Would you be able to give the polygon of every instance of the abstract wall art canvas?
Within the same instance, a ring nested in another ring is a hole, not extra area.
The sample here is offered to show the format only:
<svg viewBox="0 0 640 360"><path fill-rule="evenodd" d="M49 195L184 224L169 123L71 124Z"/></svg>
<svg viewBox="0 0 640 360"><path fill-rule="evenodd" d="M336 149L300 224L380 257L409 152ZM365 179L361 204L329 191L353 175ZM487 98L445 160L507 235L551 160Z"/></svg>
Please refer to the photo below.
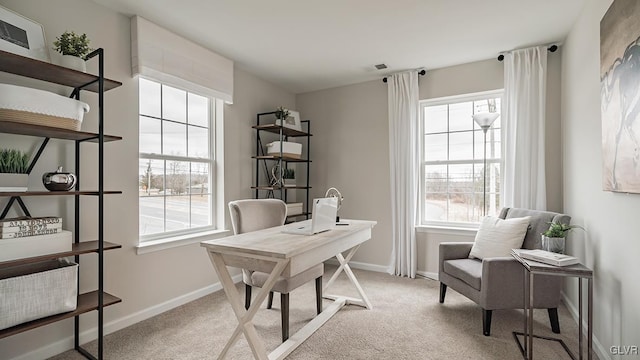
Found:
<svg viewBox="0 0 640 360"><path fill-rule="evenodd" d="M603 187L605 191L640 193L640 0L615 0L600 22L601 84L602 149L603 163Z"/></svg>

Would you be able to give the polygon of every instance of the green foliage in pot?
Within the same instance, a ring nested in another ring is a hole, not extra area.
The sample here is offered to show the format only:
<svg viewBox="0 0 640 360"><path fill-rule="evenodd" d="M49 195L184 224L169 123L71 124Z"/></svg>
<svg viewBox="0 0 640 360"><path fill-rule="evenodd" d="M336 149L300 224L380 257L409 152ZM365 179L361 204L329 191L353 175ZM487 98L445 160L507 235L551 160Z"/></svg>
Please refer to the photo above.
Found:
<svg viewBox="0 0 640 360"><path fill-rule="evenodd" d="M275 115L277 119L285 119L289 116L290 112L285 108L281 106L278 106L276 110Z"/></svg>
<svg viewBox="0 0 640 360"><path fill-rule="evenodd" d="M54 41L54 50L55 50L63 55L70 55L79 57L86 61L86 57L93 49L89 47L90 40L88 38L86 34L79 35L72 31L66 31L58 37L56 37L56 41Z"/></svg>
<svg viewBox="0 0 640 360"><path fill-rule="evenodd" d="M16 173L23 174L27 173L27 171L29 164L29 155L25 153L18 150L10 149L0 149L0 173Z"/></svg>
<svg viewBox="0 0 640 360"><path fill-rule="evenodd" d="M548 237L557 238L565 238L568 233L573 229L578 228L584 230L581 226L575 225L569 225L555 222L551 223L549 229L541 234Z"/></svg>
<svg viewBox="0 0 640 360"><path fill-rule="evenodd" d="M295 170L291 168L285 168L283 172L283 179L295 179Z"/></svg>

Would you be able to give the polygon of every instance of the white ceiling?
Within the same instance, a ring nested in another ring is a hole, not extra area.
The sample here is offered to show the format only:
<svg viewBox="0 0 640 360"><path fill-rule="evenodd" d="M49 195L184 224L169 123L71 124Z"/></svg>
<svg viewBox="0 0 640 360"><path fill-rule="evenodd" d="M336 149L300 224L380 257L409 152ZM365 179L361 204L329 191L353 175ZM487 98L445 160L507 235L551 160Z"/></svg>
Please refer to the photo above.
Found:
<svg viewBox="0 0 640 360"><path fill-rule="evenodd" d="M397 71L419 68L433 69L496 57L500 52L528 46L563 41L580 13L586 0L314 0L93 0L126 15L139 15L153 22L235 61L237 67L295 93L301 93L377 79ZM385 62L390 68L381 71L375 70L373 65Z"/></svg>

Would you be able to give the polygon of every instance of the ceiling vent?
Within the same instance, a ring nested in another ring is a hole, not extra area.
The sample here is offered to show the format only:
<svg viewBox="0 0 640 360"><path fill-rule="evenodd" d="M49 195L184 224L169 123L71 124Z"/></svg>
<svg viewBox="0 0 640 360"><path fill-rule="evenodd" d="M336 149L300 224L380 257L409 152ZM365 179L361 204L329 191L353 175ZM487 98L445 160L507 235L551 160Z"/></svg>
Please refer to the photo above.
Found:
<svg viewBox="0 0 640 360"><path fill-rule="evenodd" d="M382 70L387 68L387 65L383 63L381 64L374 65L377 70Z"/></svg>

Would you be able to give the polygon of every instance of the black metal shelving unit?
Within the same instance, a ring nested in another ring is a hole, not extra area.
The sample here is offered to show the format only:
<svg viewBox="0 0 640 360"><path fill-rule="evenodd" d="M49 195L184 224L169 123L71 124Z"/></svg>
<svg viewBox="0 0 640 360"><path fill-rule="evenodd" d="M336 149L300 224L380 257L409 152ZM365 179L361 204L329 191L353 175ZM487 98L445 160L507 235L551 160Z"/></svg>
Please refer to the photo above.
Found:
<svg viewBox="0 0 640 360"><path fill-rule="evenodd" d="M308 219L311 217L309 196L310 190L310 168L311 162L310 139L312 135L310 127L310 120L301 120L303 131L289 128L275 124L275 116L276 112L258 113L256 117L256 125L252 127L256 130L256 155L252 157L255 161L255 179L252 188L255 192L255 198L278 198L286 202L288 199L288 191L303 191L305 199L304 206L304 211L300 214L288 216L288 221L292 221L296 218L301 217ZM290 163L297 163L304 164L306 168L306 184L293 186L274 185L260 181L261 166L264 173L264 181L270 180L270 164L278 165L280 169L287 169ZM291 138L306 138L306 158L299 159L286 156L282 151L282 146L280 146L280 155L268 155L264 149L261 133L265 133L276 134L272 137L274 141L284 142Z"/></svg>
<svg viewBox="0 0 640 360"><path fill-rule="evenodd" d="M0 197L10 197L0 216L0 220L5 217L12 206L17 204L26 216L32 216L21 197L39 196L74 196L75 213L74 243L71 251L9 261L0 262L1 268L69 256L75 256L76 263L80 262L80 254L96 253L98 257L98 289L78 295L77 310L39 319L0 330L0 339L68 318L74 317L74 349L89 359L103 359L104 320L103 315L104 307L119 303L121 299L104 291L104 251L121 248L121 245L104 241L104 194L121 194L121 191L104 191L104 143L121 140L119 136L105 135L104 130L104 93L123 84L104 77L104 49L96 49L86 57L98 59L98 75L93 75L3 51L0 51L0 71L32 78L74 88L70 96L78 100L82 91L96 92L98 96L98 133L69 130L29 124L17 123L0 118L0 133L42 137L43 141L33 158L29 167L30 173L51 138L75 141L75 170L78 180L74 191L64 192L33 191L0 193ZM80 144L85 143L98 143L98 190L80 190L81 173L80 168ZM80 196L96 196L98 200L98 220L97 239L86 241L80 239ZM79 315L96 310L98 319L98 350L95 356L83 348L79 342L80 327Z"/></svg>

